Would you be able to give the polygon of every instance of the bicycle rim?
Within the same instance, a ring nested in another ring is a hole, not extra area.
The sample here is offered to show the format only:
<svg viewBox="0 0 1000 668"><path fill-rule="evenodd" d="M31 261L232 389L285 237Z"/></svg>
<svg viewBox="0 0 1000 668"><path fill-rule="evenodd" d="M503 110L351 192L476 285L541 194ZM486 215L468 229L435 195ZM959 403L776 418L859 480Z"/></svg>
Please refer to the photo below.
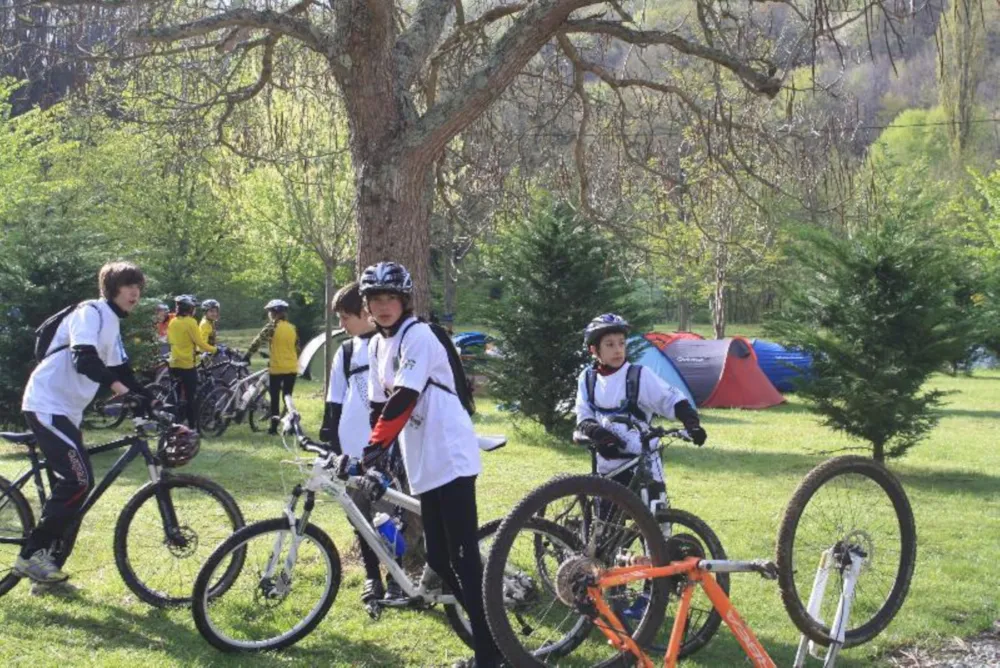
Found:
<svg viewBox="0 0 1000 668"><path fill-rule="evenodd" d="M155 484L151 483L142 488L127 503L119 519L115 535L115 554L119 569L127 585L145 602L159 606L187 604L190 600L192 586L205 559L215 547L244 524L239 508L226 491L213 482L193 476L172 475ZM165 490L169 496L177 522L171 536L167 535L157 496L157 489ZM241 565L241 553L236 553L231 561L226 564L226 572L231 580ZM228 581L212 583L217 587L225 587Z"/></svg>
<svg viewBox="0 0 1000 668"><path fill-rule="evenodd" d="M565 587L559 588L573 570L611 567L631 557L650 556L654 564L665 563L665 543L655 519L629 490L614 482L590 475L558 478L532 492L505 519L491 549L484 579L485 602L490 626L501 650L514 665L557 665L570 650L588 665L612 666L626 660L601 633L592 631L592 621L577 608L564 603ZM630 634L639 644L647 644L661 624L667 601L665 581L646 579L604 591L604 600L618 615L644 597L646 601ZM567 527L534 515L545 505L547 517L564 517ZM528 577L526 581L513 580L523 591L511 590L511 573ZM576 530L566 528L572 523Z"/></svg>
<svg viewBox="0 0 1000 668"><path fill-rule="evenodd" d="M278 518L249 526L233 535L211 555L200 573L194 589L194 615L199 631L214 646L225 651L253 652L287 647L311 632L327 613L339 589L341 574L339 556L329 536L311 524L298 541L285 518ZM206 584L216 579L227 560L238 550L244 550L246 557L243 568L227 590L213 597Z"/></svg>
<svg viewBox="0 0 1000 668"><path fill-rule="evenodd" d="M26 539L34 526L34 518L30 506L19 490L12 487L11 483L4 478L0 477L0 536L6 539ZM13 573L12 567L21 549L21 544L0 544L0 595L4 594L16 585L21 578Z"/></svg>
<svg viewBox="0 0 1000 668"><path fill-rule="evenodd" d="M845 553L864 554L864 560L855 589L855 595L845 641L847 647L867 642L883 630L899 610L907 593L915 564L916 536L912 510L902 486L886 468L870 459L848 456L829 460L809 473L789 501L779 532L777 559L782 598L791 618L804 634L819 643L829 644L829 625L833 622L846 574ZM822 554L828 550L837 563L829 572L825 595L816 614L810 614L807 606Z"/></svg>

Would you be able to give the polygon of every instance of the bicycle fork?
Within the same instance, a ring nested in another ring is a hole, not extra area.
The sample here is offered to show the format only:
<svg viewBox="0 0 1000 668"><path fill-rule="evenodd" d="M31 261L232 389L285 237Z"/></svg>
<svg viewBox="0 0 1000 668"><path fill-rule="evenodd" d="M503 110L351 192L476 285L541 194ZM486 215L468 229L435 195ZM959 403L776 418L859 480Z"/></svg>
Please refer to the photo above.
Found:
<svg viewBox="0 0 1000 668"><path fill-rule="evenodd" d="M820 609L824 599L831 570L839 567L843 572L843 586L830 633L831 642L824 656L820 654L821 649L804 635L800 639L793 668L802 668L808 655L823 659L824 668L832 668L844 643L857 582L866 555L853 547L847 547L845 557L837 557L835 547L822 552L807 607L808 614L815 619L820 619Z"/></svg>
<svg viewBox="0 0 1000 668"><path fill-rule="evenodd" d="M296 485L285 511L289 524L290 532L279 532L275 539L270 559L260 580L261 593L268 599L281 599L289 592L292 581L291 573L297 560L297 551L304 537L310 515L315 503L315 491L307 491L301 518L296 518L295 509L303 491L301 485ZM281 559L286 539L291 541L287 554ZM280 566L280 572L276 574Z"/></svg>

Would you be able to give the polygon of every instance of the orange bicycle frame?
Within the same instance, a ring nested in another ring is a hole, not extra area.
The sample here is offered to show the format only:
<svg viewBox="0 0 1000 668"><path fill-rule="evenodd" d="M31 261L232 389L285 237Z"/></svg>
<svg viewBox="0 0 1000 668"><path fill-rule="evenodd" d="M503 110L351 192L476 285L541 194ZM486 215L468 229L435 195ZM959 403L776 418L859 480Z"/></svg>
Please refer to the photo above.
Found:
<svg viewBox="0 0 1000 668"><path fill-rule="evenodd" d="M740 616L723 589L719 586L711 572L700 564L704 561L696 556L659 567L640 565L609 569L601 572L596 585L588 586L588 592L600 616L594 623L607 637L612 645L635 656L641 668L654 668L654 663L634 641L629 633L604 599L602 593L604 589L642 580L682 575L686 576L687 581L680 599L664 661L665 668L676 668L683 636L685 624L695 586L701 586L715 609L730 628L739 643L756 668L777 668L775 664L753 633Z"/></svg>

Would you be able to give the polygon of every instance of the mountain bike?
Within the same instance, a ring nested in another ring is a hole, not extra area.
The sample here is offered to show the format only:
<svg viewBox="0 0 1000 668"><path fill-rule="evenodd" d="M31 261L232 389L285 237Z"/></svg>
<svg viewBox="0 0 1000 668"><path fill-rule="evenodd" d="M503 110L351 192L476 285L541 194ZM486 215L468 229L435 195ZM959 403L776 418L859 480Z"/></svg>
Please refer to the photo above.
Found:
<svg viewBox="0 0 1000 668"><path fill-rule="evenodd" d="M687 540L697 542L704 553L711 559L726 560L727 556L719 538L707 524L690 513L671 508L665 482L660 482L654 474L654 467L660 465L661 452L674 441L691 441L684 430L655 427L631 418L621 418L628 426L638 432L641 448L640 453L620 459L620 464L606 474L599 474L597 466L597 445L580 432L574 433L574 443L588 447L591 453L591 474L618 481L625 474L632 472L627 487L655 517L664 537L668 539L676 533L683 533ZM720 627L722 620L707 597L698 595L694 598L686 613L685 632L680 652L682 658L690 655L707 644ZM586 510L572 503L558 509L543 507L537 513L578 534L581 542L586 543L593 530L594 517ZM646 648L649 652L661 654L666 651L673 619L669 617L661 632L654 636ZM639 619L649 599L643 594L639 595L618 613L630 619ZM599 553L611 555L630 546L608 542L598 546ZM730 590L729 573L720 573L717 579L719 585L727 595ZM536 549L543 554L547 548L537 539ZM629 538L628 534L608 534L614 538ZM545 626L527 625L521 628L537 629ZM547 580L554 581L554 573L546 573ZM545 562L540 562L540 572Z"/></svg>
<svg viewBox="0 0 1000 668"><path fill-rule="evenodd" d="M377 619L385 607L425 610L442 604L449 623L466 645L472 646L471 628L454 595L432 587L426 577L413 577L396 562L397 545L387 543L350 497L347 488L359 488L359 476L340 481L332 470L337 456L326 445L305 437L291 397L286 397L287 412L281 423L281 435L292 434L301 449L315 454L313 461L297 460L308 472L307 479L294 487L282 516L248 525L232 535L208 557L194 585L192 610L198 630L207 641L220 650L245 652L280 649L294 644L313 631L329 611L337 595L341 580L341 561L336 547L327 533L314 524L311 517L317 493L325 491L345 510L348 521L407 595L402 599L376 601L369 613ZM390 515L415 517L420 515L420 501L389 486L380 502ZM208 586L219 579L236 551L246 551L246 562L233 585L219 594ZM479 533L481 547L485 548L499 525L497 521L481 526ZM488 450L504 446L505 438L481 440L481 447ZM556 526L553 543L564 537L568 551L574 539Z"/></svg>
<svg viewBox="0 0 1000 668"><path fill-rule="evenodd" d="M726 622L755 666L775 666L716 580L724 573L753 572L777 581L785 609L803 637L795 665L802 666L808 642L828 647L825 665L833 666L839 650L869 641L885 629L903 605L912 578L916 553L916 533L912 510L901 484L888 470L873 460L852 456L833 458L809 472L789 501L779 528L775 561L728 561L708 558L698 541L679 531L666 538L657 519L630 490L612 481L596 476L568 476L555 479L531 492L504 520L494 539L484 574L484 601L491 630L504 655L516 666L546 665L548 656L523 638L505 605L505 572L532 566L514 551L525 531L532 541L539 509L569 504L592 509L593 529L584 544L558 564L551 603L567 616L585 617L599 632L585 650L603 667L637 660L642 667L654 665L644 652L662 624L670 599L677 598L677 611L664 661L666 666L675 666L685 637L687 614L696 587L700 587L718 615ZM638 624L624 618L621 612L641 592L650 599ZM630 548L606 554L600 547L608 542ZM560 628L550 629L548 641L566 636Z"/></svg>
<svg viewBox="0 0 1000 668"><path fill-rule="evenodd" d="M130 463L141 456L149 474L149 481L131 496L120 513L114 531L114 552L116 565L125 583L142 601L160 607L187 604L190 600L191 586L206 553L234 531L245 525L242 513L232 496L215 482L199 476L174 473L171 469L186 464L189 459L174 458L169 447L173 416L163 411L153 411L153 419L135 417L133 434L86 450L91 455L128 448L89 494L81 507L77 520L53 547L56 564L62 566L74 546L82 519ZM40 458L34 433L1 432L0 438L26 448L31 465L12 482L0 476L0 564L6 565L0 572L0 596L14 587L22 579L11 570L15 559L35 525L34 513L22 491L29 480L34 482L40 503L43 507L48 498L42 473L46 473L50 489L54 482L53 474L46 461ZM231 584L242 565L244 552L234 551L211 585L212 592L222 591ZM148 445L151 439L156 439L156 450Z"/></svg>
<svg viewBox="0 0 1000 668"><path fill-rule="evenodd" d="M240 373L227 385L214 388L200 401L199 420L200 431L203 435L215 437L221 436L231 423L241 424L245 418L253 432L258 432L269 426L270 412L269 402L266 396L269 378L269 373L266 368L248 375ZM246 362L230 363L245 370L250 365Z"/></svg>

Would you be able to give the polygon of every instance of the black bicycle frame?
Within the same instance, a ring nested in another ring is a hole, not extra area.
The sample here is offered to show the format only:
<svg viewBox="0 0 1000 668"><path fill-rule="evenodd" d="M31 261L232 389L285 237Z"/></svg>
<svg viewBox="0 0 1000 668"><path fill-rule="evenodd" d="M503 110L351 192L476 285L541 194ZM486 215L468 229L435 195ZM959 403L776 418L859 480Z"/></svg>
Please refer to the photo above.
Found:
<svg viewBox="0 0 1000 668"><path fill-rule="evenodd" d="M150 450L147 441L139 436L134 434L114 441L87 449L88 456L130 446L115 463L88 495L74 520L73 525L79 525L88 511L100 498L131 462L141 455L149 468L159 463ZM43 507L47 500L41 475L42 471L49 471L50 488L52 484L52 475L47 461L40 459L34 445L29 448L29 457L32 463L31 468L11 483L13 487L21 491L29 479L34 479L40 502ZM169 496L164 489L158 489L156 495L158 504L164 524L165 535L168 539L175 535L177 524L177 518ZM23 545L27 538L11 538L0 536L0 544L12 544ZM160 476L151 474L152 482L158 482ZM0 496L0 506L7 495Z"/></svg>

